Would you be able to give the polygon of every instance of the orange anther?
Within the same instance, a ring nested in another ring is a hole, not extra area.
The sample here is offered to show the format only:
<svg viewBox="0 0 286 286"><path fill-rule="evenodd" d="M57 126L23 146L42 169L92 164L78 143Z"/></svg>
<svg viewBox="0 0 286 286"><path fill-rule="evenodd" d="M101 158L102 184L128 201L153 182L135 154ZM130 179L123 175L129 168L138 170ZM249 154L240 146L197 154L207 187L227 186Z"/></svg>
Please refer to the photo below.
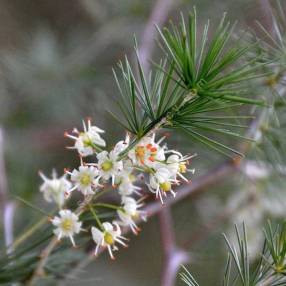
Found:
<svg viewBox="0 0 286 286"><path fill-rule="evenodd" d="M149 142L146 146L147 149L151 149L152 148L152 144L150 143Z"/></svg>
<svg viewBox="0 0 286 286"><path fill-rule="evenodd" d="M154 157L150 156L148 159L152 162L156 161L155 160Z"/></svg>

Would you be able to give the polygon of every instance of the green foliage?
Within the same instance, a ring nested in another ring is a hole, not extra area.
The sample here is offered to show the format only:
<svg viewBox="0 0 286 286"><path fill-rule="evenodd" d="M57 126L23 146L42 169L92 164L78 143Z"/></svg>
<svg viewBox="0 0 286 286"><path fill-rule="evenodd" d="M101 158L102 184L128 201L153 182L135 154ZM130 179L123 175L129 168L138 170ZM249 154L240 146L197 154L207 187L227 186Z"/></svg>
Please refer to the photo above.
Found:
<svg viewBox="0 0 286 286"><path fill-rule="evenodd" d="M263 39L263 44L260 48L264 54L265 59L271 62L277 66L285 67L286 61L285 36L286 24L285 11L284 4L279 0L270 2L271 8L271 19L272 31L268 31L261 23L257 22L258 25L262 33Z"/></svg>
<svg viewBox="0 0 286 286"><path fill-rule="evenodd" d="M209 22L205 26L201 41L198 41L196 9L194 13L189 15L189 21L186 25L183 15L179 27L171 23L171 28L158 29L161 39L161 47L165 53L166 61L157 64L155 73L145 74L137 53L137 60L138 80L127 59L119 65L121 78L114 72L116 81L121 95L118 103L124 122L119 118L118 120L125 129L135 135L135 142L152 130L162 127L183 131L193 139L210 147L215 150L227 155L234 153L241 155L238 151L222 143L222 136L226 135L242 139L248 139L239 133L239 129L247 126L236 121L249 118L238 114L238 108L241 109L243 104L264 105L263 101L249 96L250 91L248 87L249 81L262 76L257 70L264 64L258 64L256 58L249 61L247 55L257 44L234 43L230 41L235 26L225 21L225 14L211 40L208 39ZM221 139L211 138L210 133L216 135Z"/></svg>
<svg viewBox="0 0 286 286"><path fill-rule="evenodd" d="M243 64L240 62L249 50L253 49L256 44L252 45L246 45L242 43L230 43L230 38L234 31L235 26L225 21L226 14L224 14L220 23L211 40L208 39L209 21L204 27L204 31L200 42L198 45L197 28L197 20L196 11L194 8L194 13L189 15L189 20L186 25L183 15L179 28L172 24L170 29L166 28L162 31L159 29L163 44L163 49L168 56L169 61L174 63L174 69L179 81L187 91L199 96L214 99L224 99L233 102L256 104L263 104L262 100L258 100L241 97L243 90L240 84L254 78L262 76L256 73L258 66L254 64L256 59L251 62L246 62ZM240 66L236 65L240 63Z"/></svg>
<svg viewBox="0 0 286 286"><path fill-rule="evenodd" d="M281 154L285 154L286 139L284 132L280 132L286 127L286 118L285 114L286 110L285 87L286 55L286 41L285 32L286 28L285 13L285 3L278 0L270 3L272 5L271 14L271 31L268 31L262 24L258 23L260 35L260 43L258 52L263 63L269 63L263 67L264 72L268 73L269 75L264 82L261 89L261 93L265 95L266 100L270 108L264 110L263 121L259 130L259 138L253 153L258 160L272 165L276 171L281 172L282 167L285 163L285 156L281 156Z"/></svg>
<svg viewBox="0 0 286 286"><path fill-rule="evenodd" d="M51 224L46 224L49 216L50 218L53 214L48 215L32 204L22 199L16 198L32 209L40 213L45 215L42 220L40 220L38 224L34 224L28 229L24 230L23 234L16 238L14 243L6 254L2 254L0 258L0 285L5 284L10 285L15 282L25 284L29 280L41 258L41 251L53 237L53 228ZM44 269L45 271L45 278L50 278L52 279L56 277L64 278L66 274L71 269L72 265L77 263L88 255L82 251L72 251L69 243L62 241L55 249L50 256L47 264ZM81 214L81 220L84 224L86 230L95 225L94 217L90 213L85 212ZM97 214L100 219L107 219L114 218L114 212L106 211L101 211ZM84 245L88 244L88 236L83 235L82 237L78 238L78 243Z"/></svg>
<svg viewBox="0 0 286 286"><path fill-rule="evenodd" d="M187 270L185 266L182 266L182 267L184 271L184 272L179 273L181 280L187 284L189 286L199 286L199 285L188 270Z"/></svg>
<svg viewBox="0 0 286 286"><path fill-rule="evenodd" d="M272 268L275 273L279 274L286 275L286 223L284 223L282 227L277 227L275 231L274 232L270 223L269 223L267 229L266 227L265 232L266 244L269 251L270 252L271 260L267 260L267 262Z"/></svg>
<svg viewBox="0 0 286 286"><path fill-rule="evenodd" d="M252 265L249 258L247 243L247 234L245 226L244 224L241 232L235 225L237 243L231 243L225 235L224 236L229 251L223 279L222 286L233 286L237 285L246 286L259 286L272 285L270 286L286 285L286 239L286 222L281 226L277 226L275 231L273 231L270 222L264 231L265 235L265 242L259 259ZM180 274L182 280L189 286L197 286L199 285L194 279L190 273L185 268L185 272Z"/></svg>

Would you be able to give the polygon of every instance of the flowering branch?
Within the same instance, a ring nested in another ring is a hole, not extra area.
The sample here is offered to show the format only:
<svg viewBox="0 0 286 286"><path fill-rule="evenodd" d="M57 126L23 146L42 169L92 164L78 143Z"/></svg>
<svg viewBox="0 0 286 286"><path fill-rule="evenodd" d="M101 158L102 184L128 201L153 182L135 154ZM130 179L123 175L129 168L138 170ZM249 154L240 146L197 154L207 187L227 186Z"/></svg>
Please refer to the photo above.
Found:
<svg viewBox="0 0 286 286"><path fill-rule="evenodd" d="M156 201L150 203L142 210L149 217L153 216L168 208L172 205L182 200L188 196L197 194L210 189L208 187L237 170L242 160L232 159L224 162L208 172L204 175L194 180L191 185L182 186L177 189L177 195L175 198L167 197L164 203L165 205L163 209L160 202ZM173 270L171 271L172 277L176 276L174 274L178 269L175 265L179 266L178 262L186 262L187 256L185 253L175 247L173 241L170 245L170 241L174 240L170 224L171 221L170 214L164 214L160 224L162 228L162 225L166 225L168 229L163 228L162 232L162 236L167 238L168 242L165 242L165 254L168 258L165 262L165 267L163 268L162 281L167 281L166 274L170 272L170 266ZM78 270L84 267L94 259L94 253L93 249L86 259L75 268L75 272L68 275L68 277L72 277L77 274ZM260 127L262 120L258 119L254 121L249 129L248 135L255 134ZM246 152L251 145L249 144L243 144L242 149ZM135 219L138 224L142 222L142 218ZM167 244L173 250L167 250ZM48 260L43 255L45 264ZM123 233L130 232L126 228ZM49 254L52 249L48 247L50 249ZM52 246L55 247L56 243Z"/></svg>
<svg viewBox="0 0 286 286"><path fill-rule="evenodd" d="M75 237L83 231L87 231L95 244L94 255L98 255L106 248L112 260L119 246L126 246L127 239L123 236L126 228L135 233L139 231L138 222L145 220L146 215L150 216L159 212L164 204L165 208L160 216L162 238L166 260L162 281L163 285L173 283L179 263L187 259L186 253L177 249L172 231L169 206L213 182L235 169L240 162L240 152L213 139L203 132L209 131L238 138L246 138L224 127L243 128L236 123L223 122L222 120L244 118L237 116L229 117L208 115L215 111L229 110L242 104L251 104L264 105L261 100L246 97L242 91L246 87L241 84L258 77L256 60L238 65L252 46L247 47L235 46L231 49L226 48L224 56L220 51L229 46L228 42L233 29L223 18L212 40L208 44L208 23L205 28L201 43L197 45L197 26L196 9L188 18L188 26L182 16L180 28L158 30L161 37L162 47L167 57L166 62L160 63L154 77L146 75L137 53L137 64L139 76L138 81L127 59L119 65L120 77L114 72L116 81L121 95L118 104L125 120L117 120L128 132L126 138L115 145L111 150L106 148L106 143L103 137L104 130L91 124L90 119L83 123L83 130L73 129L71 133L66 132L65 136L73 140L74 144L68 148L77 150L80 160L80 167L67 171L59 178L54 171L50 179L40 172L43 183L40 188L46 201L57 205L59 213L51 219L55 236L44 250L28 283L32 285L43 273L49 257L56 245L56 241L67 237L75 247ZM194 155L183 156L179 151L168 149L164 137L156 142L155 137L159 130L166 127L184 132L194 139L224 154L233 157L233 153L238 155L215 169L207 176L201 177L190 186L178 187L182 182L188 182L188 173L193 173L194 169L189 169L189 161ZM154 194L157 200L149 204L143 210L143 198L139 181L145 185L145 189ZM118 197L115 206L101 201L101 195L108 188ZM80 207L73 211L69 206L69 199L75 192L79 193L81 202ZM103 221L101 215L106 208L112 210L112 219Z"/></svg>

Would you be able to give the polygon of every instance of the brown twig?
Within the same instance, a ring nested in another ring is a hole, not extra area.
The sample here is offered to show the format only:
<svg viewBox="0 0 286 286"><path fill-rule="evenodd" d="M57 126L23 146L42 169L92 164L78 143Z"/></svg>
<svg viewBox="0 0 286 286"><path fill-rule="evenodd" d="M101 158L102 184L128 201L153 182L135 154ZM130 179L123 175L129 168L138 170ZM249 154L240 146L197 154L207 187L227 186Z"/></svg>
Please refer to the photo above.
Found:
<svg viewBox="0 0 286 286"><path fill-rule="evenodd" d="M170 206L178 202L191 195L195 195L204 191L207 191L207 187L215 183L221 179L225 177L236 170L237 166L237 162L233 160L229 160L220 164L206 173L206 174L201 176L196 179L190 184L182 186L177 188L177 194L175 198L169 196L165 199L164 204L166 206ZM157 214L162 208L161 202L157 201L150 203L146 206L145 210L149 216L153 216Z"/></svg>
<svg viewBox="0 0 286 286"><path fill-rule="evenodd" d="M177 247L175 240L175 235L173 227L173 222L170 207L166 206L162 208L159 214L159 218L161 239L164 257L163 267L161 277L161 286L171 286L175 284L177 273L180 268L181 264L189 262L189 257L188 253Z"/></svg>
<svg viewBox="0 0 286 286"><path fill-rule="evenodd" d="M45 275L44 268L47 262L50 255L58 243L58 241L57 237L53 237L53 238L49 243L46 248L42 251L40 256L40 260L31 278L26 285L29 286L35 285L35 283L37 280Z"/></svg>

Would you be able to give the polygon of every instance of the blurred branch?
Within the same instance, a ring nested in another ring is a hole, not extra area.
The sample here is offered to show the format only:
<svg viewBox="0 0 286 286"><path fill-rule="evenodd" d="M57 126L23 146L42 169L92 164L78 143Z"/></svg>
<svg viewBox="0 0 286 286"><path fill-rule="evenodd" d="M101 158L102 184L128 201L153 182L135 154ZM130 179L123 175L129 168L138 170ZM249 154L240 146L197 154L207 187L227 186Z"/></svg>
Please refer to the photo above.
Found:
<svg viewBox="0 0 286 286"><path fill-rule="evenodd" d="M271 5L269 0L260 0L260 6L263 12L264 16L263 23L264 21L264 26L267 27L267 28L272 35L273 33L273 21L271 16L272 14L272 10Z"/></svg>
<svg viewBox="0 0 286 286"><path fill-rule="evenodd" d="M177 203L191 195L196 195L208 190L207 187L212 185L236 170L237 166L237 161L233 160L227 160L209 171L204 175L200 176L189 185L182 186L176 189L177 193L175 198L169 196L165 199L164 204L166 206L170 206ZM146 206L144 210L147 212L148 216L155 216L162 208L162 204L158 201L153 201Z"/></svg>
<svg viewBox="0 0 286 286"><path fill-rule="evenodd" d="M13 227L14 207L15 209L14 203L9 201L8 198L8 188L6 171L5 167L4 148L4 132L2 128L0 126L0 203L3 221L5 244L7 248L7 252L11 252L11 248L8 247L13 243Z"/></svg>
<svg viewBox="0 0 286 286"><path fill-rule="evenodd" d="M44 268L47 262L50 255L59 241L58 240L56 236L54 236L52 240L49 243L46 248L42 251L40 256L40 260L35 271L34 272L30 280L26 285L30 286L35 285L36 285L35 283L37 279L43 277L45 274Z"/></svg>
<svg viewBox="0 0 286 286"><path fill-rule="evenodd" d="M188 249L196 243L201 242L208 238L209 234L213 232L215 229L217 232L218 227L223 223L225 222L242 207L245 208L251 204L253 202L254 198L254 194L251 192L252 193L248 194L246 200L242 206L242 204L237 207L238 208L232 209L233 210L227 208L213 217L212 219L205 224L201 226L198 230L194 231L192 235L184 241L183 240L182 246L186 249ZM253 180L252 183L256 183Z"/></svg>
<svg viewBox="0 0 286 286"><path fill-rule="evenodd" d="M184 251L180 249L176 246L175 238L175 234L173 226L173 222L170 207L166 206L162 208L159 214L160 229L162 246L164 255L163 270L162 269L161 284L163 286L172 286L175 284L177 273L181 266L181 264L187 263L189 260L189 255Z"/></svg>
<svg viewBox="0 0 286 286"><path fill-rule="evenodd" d="M78 67L88 65L100 56L102 52L106 51L107 47L118 41L124 44L124 41L122 41L122 35L126 35L134 33L134 30L137 30L139 27L133 23L132 26L128 20L115 18L116 19L109 19L108 23L99 28L89 39L85 43L78 46L69 54L65 58L66 67L64 68L68 71L74 69L74 67Z"/></svg>
<svg viewBox="0 0 286 286"><path fill-rule="evenodd" d="M4 132L2 128L0 126L0 198L1 206L4 205L7 199L7 182L5 166L4 159Z"/></svg>
<svg viewBox="0 0 286 286"><path fill-rule="evenodd" d="M141 43L139 50L140 59L143 67L145 71L149 70L149 59L150 59L153 52L155 46L155 42L154 40L157 32L155 26L155 24L160 27L164 24L172 7L174 3L173 0L157 0L153 8L152 12L143 32Z"/></svg>

